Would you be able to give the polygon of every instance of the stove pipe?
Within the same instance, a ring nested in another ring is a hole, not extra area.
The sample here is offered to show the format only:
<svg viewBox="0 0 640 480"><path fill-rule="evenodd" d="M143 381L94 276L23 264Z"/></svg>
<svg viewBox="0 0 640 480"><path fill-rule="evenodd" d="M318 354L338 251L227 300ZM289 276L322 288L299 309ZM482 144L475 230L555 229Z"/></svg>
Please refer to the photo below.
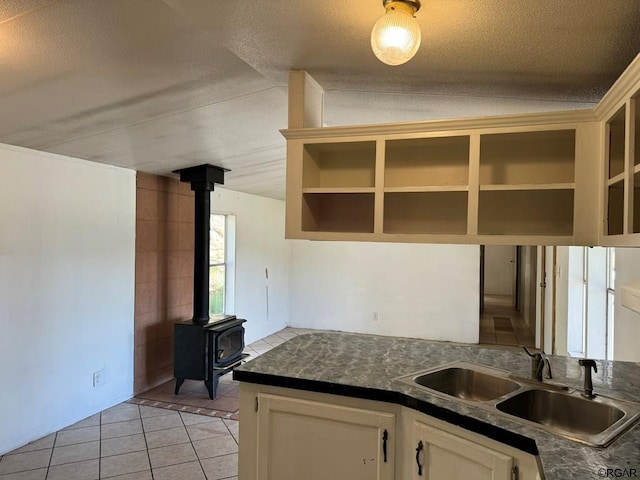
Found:
<svg viewBox="0 0 640 480"><path fill-rule="evenodd" d="M191 182L191 190L195 192L194 239L194 275L193 298L193 315L192 322L197 325L206 325L209 321L209 279L210 257L210 195L214 188L215 183L224 184L224 173L228 170L208 164L181 169L173 172L180 175L180 182Z"/></svg>

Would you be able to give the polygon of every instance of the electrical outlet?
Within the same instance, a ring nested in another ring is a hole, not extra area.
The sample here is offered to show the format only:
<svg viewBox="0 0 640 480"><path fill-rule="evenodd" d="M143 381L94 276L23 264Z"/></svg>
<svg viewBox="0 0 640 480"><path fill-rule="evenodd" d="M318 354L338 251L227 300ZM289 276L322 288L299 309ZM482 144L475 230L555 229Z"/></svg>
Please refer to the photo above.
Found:
<svg viewBox="0 0 640 480"><path fill-rule="evenodd" d="M97 387L98 385L102 384L103 380L103 371L101 370L99 370L93 373L93 387Z"/></svg>
<svg viewBox="0 0 640 480"><path fill-rule="evenodd" d="M373 312L372 317L373 322L378 322L379 318L378 316L378 312Z"/></svg>

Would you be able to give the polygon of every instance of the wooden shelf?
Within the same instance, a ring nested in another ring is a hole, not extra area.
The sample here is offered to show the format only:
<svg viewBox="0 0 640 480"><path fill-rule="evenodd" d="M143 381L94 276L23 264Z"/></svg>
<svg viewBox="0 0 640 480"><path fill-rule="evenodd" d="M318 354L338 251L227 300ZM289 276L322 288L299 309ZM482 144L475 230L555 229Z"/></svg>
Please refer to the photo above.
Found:
<svg viewBox="0 0 640 480"><path fill-rule="evenodd" d="M625 177L625 173L624 172L619 174L614 177L607 180L607 185L610 186L616 184L620 182L623 182Z"/></svg>
<svg viewBox="0 0 640 480"><path fill-rule="evenodd" d="M375 189L374 187L308 187L303 189L303 194L335 194L368 193L374 193Z"/></svg>
<svg viewBox="0 0 640 480"><path fill-rule="evenodd" d="M469 179L469 148L470 140L468 135L460 136L437 137L413 139L389 140L385 141L385 187L391 187L454 186L468 185Z"/></svg>
<svg viewBox="0 0 640 480"><path fill-rule="evenodd" d="M438 192L467 192L469 189L467 185L454 186L447 185L443 186L437 186L407 187L385 187L384 190L385 193L415 193Z"/></svg>
<svg viewBox="0 0 640 480"><path fill-rule="evenodd" d="M575 166L575 129L489 134L480 135L480 165L479 182L481 186L488 185L548 184L559 183L573 183Z"/></svg>
<svg viewBox="0 0 640 480"><path fill-rule="evenodd" d="M547 190L572 190L576 187L574 183L551 183L549 184L525 184L493 185L482 185L479 187L480 191L524 191Z"/></svg>

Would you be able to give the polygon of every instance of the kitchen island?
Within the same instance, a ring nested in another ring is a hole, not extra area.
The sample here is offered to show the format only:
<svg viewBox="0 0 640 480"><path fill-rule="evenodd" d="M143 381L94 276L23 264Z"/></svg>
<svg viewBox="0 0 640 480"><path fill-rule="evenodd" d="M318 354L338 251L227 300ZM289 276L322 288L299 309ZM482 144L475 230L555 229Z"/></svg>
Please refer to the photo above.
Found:
<svg viewBox="0 0 640 480"><path fill-rule="evenodd" d="M636 423L606 448L595 448L575 442L465 402L432 393L399 381L397 377L458 361L465 361L510 371L514 376L529 377L531 372L530 358L521 350L427 341L401 338L327 332L304 335L292 339L235 370L234 378L241 382L241 411L240 480L269 478L269 465L260 466L259 443L261 437L265 444L277 437L273 422L259 416L259 395L263 395L267 409L272 402L275 411L284 412L287 397L301 399L291 404L301 417L308 418L311 411L327 402L335 407L329 412L330 422L307 425L320 435L327 434L326 444L340 446L346 432L340 432L334 437L320 428L326 423L341 425L340 419L362 418L362 439L365 444L379 430L380 458L362 458L364 465L375 463L376 476L361 478L421 478L427 448L440 448L411 443L417 436L411 430L414 420L409 418L414 413L422 416L417 420L439 428L433 437L455 442L455 448L462 452L469 448L476 462L506 472L509 468L509 478L517 478L519 464L525 479L531 472L530 459L535 459L538 478L553 480L604 478L624 475L628 478L640 477L640 424ZM628 362L598 361L598 372L593 377L594 393L629 401L640 402L640 364ZM577 390L583 388L582 371L576 359L551 356L554 381ZM269 460L274 463L287 461L280 458ZM359 438L352 428L347 434ZM243 462L259 464L243 467ZM282 414L282 419L291 420L288 415Z"/></svg>

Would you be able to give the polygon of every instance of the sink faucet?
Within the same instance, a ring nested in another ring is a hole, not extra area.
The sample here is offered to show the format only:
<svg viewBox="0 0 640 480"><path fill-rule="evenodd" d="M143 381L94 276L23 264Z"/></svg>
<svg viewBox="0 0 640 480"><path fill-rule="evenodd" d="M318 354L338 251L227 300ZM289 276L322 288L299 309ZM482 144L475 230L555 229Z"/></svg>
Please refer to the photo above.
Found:
<svg viewBox="0 0 640 480"><path fill-rule="evenodd" d="M543 374L545 363L547 366L547 374L545 378L552 379L551 367L550 362L546 355L544 353L538 352L533 353L529 351L527 347L523 346L522 347L525 351L531 358L531 378L541 382L543 381Z"/></svg>
<svg viewBox="0 0 640 480"><path fill-rule="evenodd" d="M595 361L591 359L579 359L579 365L585 368L584 387L584 391L582 394L582 396L588 399L592 399L597 396L593 393L592 374L591 369L593 369L597 374L597 366Z"/></svg>

